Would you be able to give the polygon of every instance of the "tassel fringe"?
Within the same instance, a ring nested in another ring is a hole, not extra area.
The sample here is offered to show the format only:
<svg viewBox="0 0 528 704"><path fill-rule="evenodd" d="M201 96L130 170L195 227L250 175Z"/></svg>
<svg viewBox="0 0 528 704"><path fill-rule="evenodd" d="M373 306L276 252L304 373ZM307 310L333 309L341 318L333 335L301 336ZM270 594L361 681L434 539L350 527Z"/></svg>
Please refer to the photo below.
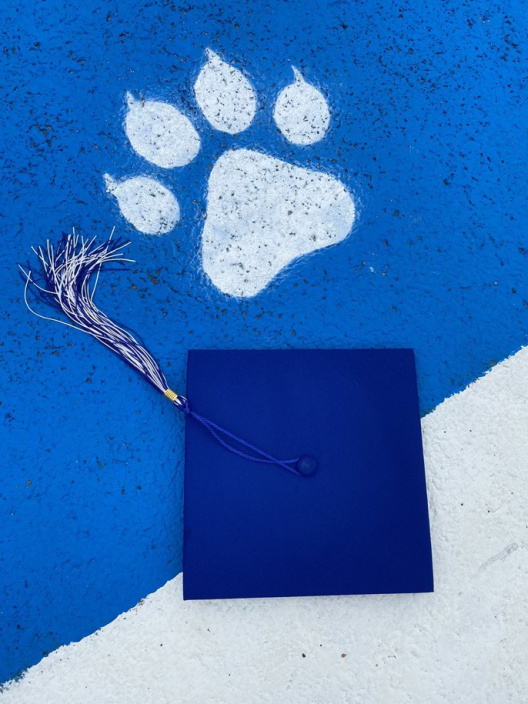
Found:
<svg viewBox="0 0 528 704"><path fill-rule="evenodd" d="M95 306L94 297L102 267L109 264L131 262L135 260L125 258L123 250L131 243L120 239L112 240L114 229L106 243L95 245L95 238L87 240L76 234L74 229L72 234L65 234L56 246L47 241L45 248L32 248L38 258L41 271L36 278L30 268L19 267L25 280L24 300L28 310L38 317L72 327L92 336L119 356L163 394L168 388L167 381L157 362L145 348L128 332L110 319ZM31 307L28 300L29 289L39 299L64 314L70 322L42 315Z"/></svg>

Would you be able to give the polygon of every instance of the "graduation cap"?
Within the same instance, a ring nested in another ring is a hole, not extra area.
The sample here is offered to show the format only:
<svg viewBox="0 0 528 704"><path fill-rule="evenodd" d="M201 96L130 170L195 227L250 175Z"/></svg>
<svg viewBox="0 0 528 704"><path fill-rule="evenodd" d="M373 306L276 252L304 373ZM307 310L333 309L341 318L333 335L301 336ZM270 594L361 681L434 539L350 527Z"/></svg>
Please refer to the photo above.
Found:
<svg viewBox="0 0 528 704"><path fill-rule="evenodd" d="M318 350L192 350L188 353L186 397L171 390L160 367L145 347L98 309L93 300L98 275L104 263L125 261L122 250L130 243L111 239L100 245L74 235L65 235L57 246L36 249L40 264L42 284L30 269L22 269L25 282L25 300L29 310L28 290L66 315L70 325L97 338L141 374L188 418L186 430L184 493L184 599L196 599L413 592L426 592L434 590L426 490L414 353L407 349Z"/></svg>
<svg viewBox="0 0 528 704"><path fill-rule="evenodd" d="M268 464L258 464L227 451L198 423L186 423L183 584L185 599L409 592L433 591L432 561L414 353L406 349L344 350L189 351L187 369L187 395L202 412L279 457L297 454L299 475Z"/></svg>

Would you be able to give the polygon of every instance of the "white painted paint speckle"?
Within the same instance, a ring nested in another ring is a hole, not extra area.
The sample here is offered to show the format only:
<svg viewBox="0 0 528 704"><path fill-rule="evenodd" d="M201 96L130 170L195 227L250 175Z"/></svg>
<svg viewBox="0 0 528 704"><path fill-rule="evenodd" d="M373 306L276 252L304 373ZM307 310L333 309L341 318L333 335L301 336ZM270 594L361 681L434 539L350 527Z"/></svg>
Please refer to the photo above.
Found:
<svg viewBox="0 0 528 704"><path fill-rule="evenodd" d="M127 93L128 111L125 120L125 132L132 146L137 153L152 163L163 168L172 168L186 165L194 159L200 148L200 138L189 119L173 106L163 102L137 100L131 94Z"/></svg>
<svg viewBox="0 0 528 704"><path fill-rule="evenodd" d="M142 176L130 178L120 182L117 181L107 174L104 177L107 192L111 193L117 200L121 213L136 229L145 234L158 235L171 231L180 218L180 212L179 205L174 195L160 183L154 179Z"/></svg>
<svg viewBox="0 0 528 704"><path fill-rule="evenodd" d="M239 297L255 296L286 266L298 257L339 242L347 236L351 229L355 214L353 201L346 189L338 180L326 174L298 167L252 150L240 149L224 153L215 164L209 179L207 201L207 215L202 236L202 255L204 271L222 292Z"/></svg>
<svg viewBox="0 0 528 704"><path fill-rule="evenodd" d="M205 117L215 129L231 134L236 134L246 129L252 123L256 110L256 94L251 84L242 72L224 61L212 50L207 49L207 62L200 71L194 86L196 100Z"/></svg>
<svg viewBox="0 0 528 704"><path fill-rule="evenodd" d="M274 110L274 119L281 132L290 142L300 145L310 145L322 139L325 135L328 129L330 118L330 112L326 101L322 93L304 79L302 75L296 68L292 67L295 79L293 83L282 90L277 99Z"/></svg>
<svg viewBox="0 0 528 704"><path fill-rule="evenodd" d="M528 530L526 524L526 428L528 424L528 348L499 365L460 394L448 399L422 421L431 521L436 593L194 602L183 602L181 575L90 637L55 651L26 673L23 679L9 684L0 698L3 704L123 704L155 704L172 701L181 704L270 704L318 702L337 704L494 704L528 702L528 654L526 628L528 617Z"/></svg>

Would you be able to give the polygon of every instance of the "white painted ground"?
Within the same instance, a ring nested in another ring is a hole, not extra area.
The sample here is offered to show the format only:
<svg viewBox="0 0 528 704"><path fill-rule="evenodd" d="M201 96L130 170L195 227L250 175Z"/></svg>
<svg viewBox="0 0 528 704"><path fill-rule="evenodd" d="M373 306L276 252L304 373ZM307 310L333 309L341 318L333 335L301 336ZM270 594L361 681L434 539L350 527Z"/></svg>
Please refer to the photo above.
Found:
<svg viewBox="0 0 528 704"><path fill-rule="evenodd" d="M290 142L300 145L311 145L324 138L329 126L330 116L328 105L322 93L306 81L302 75L296 68L292 67L294 74L294 83L288 86L281 91L277 99L274 110L274 119L281 132Z"/></svg>
<svg viewBox="0 0 528 704"><path fill-rule="evenodd" d="M262 291L279 272L297 258L343 240L351 231L355 216L354 203L344 185L334 177L323 172L305 169L266 155L266 143L255 149L242 149L226 152L218 158L209 176L206 217L200 249L203 267L211 282L223 293L238 297L251 297ZM144 159L164 169L185 166L197 156L201 145L200 138L188 117L167 102L139 100L127 92L128 109L124 127L131 147ZM205 118L214 129L234 135L250 127L256 113L257 99L255 90L246 75L207 48L206 62L199 72L194 87L196 101ZM105 174L106 191L115 197L122 215L141 233L161 236L172 231L180 219L180 209L175 194L155 179L141 175L119 180ZM279 92L272 116L285 139L294 144L309 147L326 136L330 120L330 111L324 95L293 68L294 81Z"/></svg>
<svg viewBox="0 0 528 704"><path fill-rule="evenodd" d="M180 218L180 210L178 201L171 191L156 180L152 178L141 176L134 177L118 182L106 173L104 179L107 191L113 195L117 200L122 214L138 231L151 235L160 235L171 231Z"/></svg>
<svg viewBox="0 0 528 704"><path fill-rule="evenodd" d="M207 199L207 214L202 235L202 261L204 270L216 287L223 292L238 297L251 297L262 291L281 270L298 257L342 241L350 232L355 216L354 202L340 181L324 173L302 168L252 150L240 149L226 152L217 160L210 174Z"/></svg>
<svg viewBox="0 0 528 704"><path fill-rule="evenodd" d="M194 86L196 100L203 114L214 129L231 134L236 134L248 128L253 120L256 110L256 94L251 84L242 72L221 59L213 50L206 49L207 62L200 71Z"/></svg>
<svg viewBox="0 0 528 704"><path fill-rule="evenodd" d="M172 105L163 102L138 100L127 92L128 110L125 121L125 132L134 150L148 161L163 168L172 168L186 165L194 159L200 148L200 138L189 119Z"/></svg>
<svg viewBox="0 0 528 704"><path fill-rule="evenodd" d="M526 430L528 426L528 347L459 394L447 400L423 420L423 427L437 590L434 594L275 599L204 602L182 602L180 575L142 603L90 637L55 652L30 669L22 681L9 685L0 698L3 704L159 704L163 702L187 704L522 704L528 702L528 554L526 501L528 473Z"/></svg>

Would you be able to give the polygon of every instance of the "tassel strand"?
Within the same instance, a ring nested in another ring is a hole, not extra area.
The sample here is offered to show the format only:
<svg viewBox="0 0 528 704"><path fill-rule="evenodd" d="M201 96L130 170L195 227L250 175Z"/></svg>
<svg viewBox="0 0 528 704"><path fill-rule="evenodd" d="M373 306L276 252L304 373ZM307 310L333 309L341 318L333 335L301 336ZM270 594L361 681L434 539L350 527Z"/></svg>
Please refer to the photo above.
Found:
<svg viewBox="0 0 528 704"><path fill-rule="evenodd" d="M27 270L20 266L25 281L24 300L28 309L38 317L72 327L92 336L119 356L163 394L168 388L167 381L156 360L131 334L107 317L93 302L102 266L113 262L122 263L135 261L124 257L123 251L131 242L112 238L114 229L107 242L96 246L94 238L87 240L75 233L64 235L56 247L47 240L46 247L32 248L40 261L42 276L36 280L29 266ZM30 287L37 298L65 314L72 323L42 315L31 307L28 300L28 291Z"/></svg>

